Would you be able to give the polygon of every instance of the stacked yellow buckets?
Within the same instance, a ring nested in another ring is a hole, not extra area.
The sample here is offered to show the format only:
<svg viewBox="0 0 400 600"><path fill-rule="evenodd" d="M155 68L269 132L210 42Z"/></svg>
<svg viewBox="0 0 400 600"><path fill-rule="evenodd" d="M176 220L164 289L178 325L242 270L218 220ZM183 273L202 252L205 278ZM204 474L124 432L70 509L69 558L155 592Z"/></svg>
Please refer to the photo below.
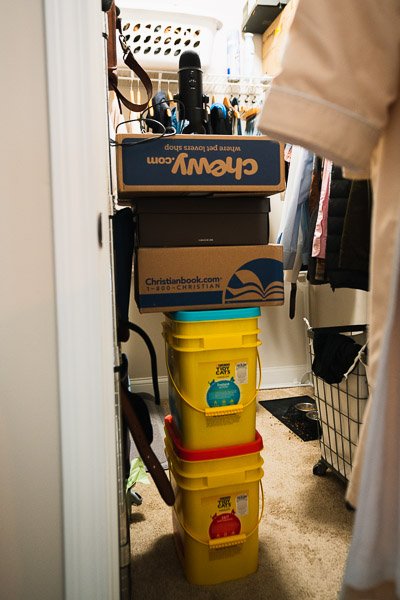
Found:
<svg viewBox="0 0 400 600"><path fill-rule="evenodd" d="M260 453L264 445L255 425L257 384L257 371L259 338L258 320L260 308L252 308L199 311L180 311L166 314L163 324L169 379L169 392L170 414L165 421L165 448L176 499L173 511L173 519L176 547L188 582L201 585L210 585L243 577L257 570L258 560L258 523L264 507L260 505L260 492L263 460Z"/></svg>

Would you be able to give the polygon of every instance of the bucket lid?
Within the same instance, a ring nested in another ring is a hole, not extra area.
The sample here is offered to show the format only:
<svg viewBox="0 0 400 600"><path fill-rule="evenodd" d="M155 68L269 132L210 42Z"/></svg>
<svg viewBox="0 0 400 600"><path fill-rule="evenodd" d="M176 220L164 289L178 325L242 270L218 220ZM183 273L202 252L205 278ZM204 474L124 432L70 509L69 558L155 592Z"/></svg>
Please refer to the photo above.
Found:
<svg viewBox="0 0 400 600"><path fill-rule="evenodd" d="M165 418L165 425L167 433L173 444L173 448L176 456L186 461L202 461L227 458L260 452L263 448L263 441L261 436L256 430L256 436L254 441L249 443L218 448L198 450L190 450L183 447L179 436L176 432L173 425L172 415L167 415Z"/></svg>
<svg viewBox="0 0 400 600"><path fill-rule="evenodd" d="M166 316L172 320L185 322L204 321L212 321L221 320L238 319L259 317L261 314L260 307L250 307L248 308L207 310L187 311L179 311L166 313Z"/></svg>

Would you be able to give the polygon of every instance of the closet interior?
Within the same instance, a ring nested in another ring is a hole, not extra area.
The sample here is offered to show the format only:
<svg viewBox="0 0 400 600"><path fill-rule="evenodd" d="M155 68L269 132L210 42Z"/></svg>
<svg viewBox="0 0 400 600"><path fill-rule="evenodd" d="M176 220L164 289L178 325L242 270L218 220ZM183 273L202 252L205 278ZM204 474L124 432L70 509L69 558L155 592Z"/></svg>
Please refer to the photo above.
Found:
<svg viewBox="0 0 400 600"><path fill-rule="evenodd" d="M354 585L360 589L388 583L394 598L400 586L395 557L400 556L395 527L398 510L398 357L399 171L396 164L400 117L398 96L399 0L377 3L289 1L139 0L24 0L2 3L4 23L17 22L20 44L8 27L0 42L5 57L2 101L4 119L2 264L1 391L2 550L1 587L6 598L107 600L174 599L334 600ZM117 3L121 29L109 24L109 9Z"/></svg>
<svg viewBox="0 0 400 600"><path fill-rule="evenodd" d="M264 154L275 141L267 139L257 128L257 118L273 75L254 75L254 65L241 76L231 68L225 76L208 69L211 60L210 22L205 24L205 32L190 23L183 26L150 11L132 16L125 10L122 43L142 61L152 87L151 99L144 81L120 61L118 68L118 87L131 103L139 105L149 99L146 109L136 111L122 105L114 91L109 92L110 136L112 149L115 245L119 244L117 221L126 220L133 271L131 304L126 304L120 326L132 329L123 338L121 377L124 381L121 402L150 402L168 398L169 413L164 424L166 468L172 488L165 492L165 482L155 481L162 497L171 505L176 550L188 582L209 586L245 577L258 569L258 528L264 509L262 438L256 428L256 398L260 389L312 386L313 427L321 447L312 474L322 476L329 469L343 481L348 482L368 395L366 297L358 291L368 292L369 219L366 214L356 258L353 251L354 227L361 209L372 203L369 182L352 182L332 163L297 146L280 144L271 151L277 153L279 175L274 182L271 167L262 165L265 177L264 187L212 186L205 179L195 188L195 176L200 175L214 144L220 150L213 157L219 168L234 144L247 161L242 141L263 144ZM206 278L187 276L187 265L231 261L232 248L247 248L244 276L237 270L221 305L211 293L203 306L193 290ZM181 60L187 52L209 45L205 60L192 68L202 74L201 85L204 134L184 135L189 119L182 110ZM120 470L130 482L126 506L120 484L122 547L129 548L129 516L133 507L147 503L136 490L130 462L133 440L131 424L126 429L122 409ZM184 190L160 169L146 179L150 165L178 164L178 140L189 153ZM142 352L131 332L139 333L153 357L151 378ZM210 469L213 485L201 487L195 475ZM123 589L129 594L129 562L122 566ZM247 265L265 260L271 261L258 272ZM216 223L204 237L201 232L208 220ZM241 489L250 476L253 488L248 493ZM245 465L233 474L239 453ZM262 287L262 295L255 301L254 286ZM178 283L174 299L168 291ZM127 364L133 365L136 375L132 376ZM256 252L268 247L268 255ZM193 300L185 299L190 290ZM230 498L225 507L222 498ZM206 363L214 366L207 372Z"/></svg>

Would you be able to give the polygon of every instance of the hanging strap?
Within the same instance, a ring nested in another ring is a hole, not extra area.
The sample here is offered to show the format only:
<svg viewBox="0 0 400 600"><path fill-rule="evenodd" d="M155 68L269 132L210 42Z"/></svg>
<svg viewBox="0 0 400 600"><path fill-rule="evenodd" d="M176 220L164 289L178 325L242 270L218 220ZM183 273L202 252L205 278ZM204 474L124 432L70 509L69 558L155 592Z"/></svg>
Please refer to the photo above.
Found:
<svg viewBox="0 0 400 600"><path fill-rule="evenodd" d="M175 495L171 483L166 474L157 457L149 444L141 423L135 411L134 407L129 400L128 392L120 382L119 390L120 389L121 410L139 453L151 476L159 492L165 503L169 506L173 506L175 501Z"/></svg>
<svg viewBox="0 0 400 600"><path fill-rule="evenodd" d="M145 343L148 349L150 356L151 362L151 366L152 378L155 402L156 405L160 405L160 396L158 378L158 374L156 353L153 345L149 336L142 328L135 324L131 322L120 319L118 322L118 332L121 328L123 332L128 329L129 329L140 335Z"/></svg>
<svg viewBox="0 0 400 600"><path fill-rule="evenodd" d="M117 86L117 80L116 75L114 78L114 73L109 74L109 82L110 90L114 91L119 101L131 111L135 112L139 112L146 109L152 97L152 84L148 75L136 60L131 52L128 48L123 57L125 63L137 76L145 88L146 89L147 99L144 103L138 104L132 102L125 97L120 91ZM122 39L125 36L120 36L121 47L124 48L124 43Z"/></svg>
<svg viewBox="0 0 400 600"><path fill-rule="evenodd" d="M114 91L117 97L119 104L124 104L130 111L139 112L147 108L153 94L153 90L151 80L146 72L135 59L126 42L127 41L122 32L121 18L117 15L117 10L115 4L115 0L113 0L112 6L107 14L108 18L108 42L107 46L108 68L108 78L110 91ZM123 59L128 68L136 75L146 90L147 100L140 104L133 103L124 96L118 88L117 59L116 36L119 32L119 39L123 53Z"/></svg>

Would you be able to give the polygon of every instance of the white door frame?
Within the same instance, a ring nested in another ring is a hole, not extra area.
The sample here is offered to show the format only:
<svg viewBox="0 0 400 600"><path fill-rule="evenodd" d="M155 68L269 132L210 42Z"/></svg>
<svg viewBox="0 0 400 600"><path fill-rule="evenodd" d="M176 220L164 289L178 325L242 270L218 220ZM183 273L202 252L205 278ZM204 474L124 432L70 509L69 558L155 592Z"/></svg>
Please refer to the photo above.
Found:
<svg viewBox="0 0 400 600"><path fill-rule="evenodd" d="M119 558L115 420L114 413L114 365L113 322L108 224L109 212L108 148L103 27L104 17L99 0L44 0L50 130L52 190L59 363L64 533L65 599L108 600L119 598ZM100 214L103 227L103 247L98 244L98 222Z"/></svg>

